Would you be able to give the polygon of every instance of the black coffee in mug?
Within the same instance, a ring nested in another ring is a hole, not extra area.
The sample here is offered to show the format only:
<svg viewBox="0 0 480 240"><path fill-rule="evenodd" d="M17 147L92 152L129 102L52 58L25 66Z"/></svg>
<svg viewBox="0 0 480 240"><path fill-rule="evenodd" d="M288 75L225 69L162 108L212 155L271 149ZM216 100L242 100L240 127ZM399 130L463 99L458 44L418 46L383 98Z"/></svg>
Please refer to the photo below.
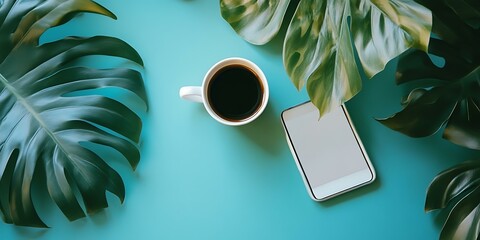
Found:
<svg viewBox="0 0 480 240"><path fill-rule="evenodd" d="M207 92L210 105L217 115L227 120L240 121L254 115L262 104L263 98L263 87L261 82L257 75L251 70L248 67L240 65L229 65L219 70L212 78L209 83Z"/></svg>

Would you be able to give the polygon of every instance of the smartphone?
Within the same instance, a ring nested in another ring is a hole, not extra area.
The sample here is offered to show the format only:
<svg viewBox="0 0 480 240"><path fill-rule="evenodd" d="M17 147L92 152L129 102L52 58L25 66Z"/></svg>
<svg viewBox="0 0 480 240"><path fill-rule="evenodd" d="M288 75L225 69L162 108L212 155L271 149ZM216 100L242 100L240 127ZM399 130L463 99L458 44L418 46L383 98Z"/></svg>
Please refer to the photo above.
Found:
<svg viewBox="0 0 480 240"><path fill-rule="evenodd" d="M311 198L316 201L323 201L357 188L368 184L374 181L376 177L375 171L360 139L354 127L347 111L344 105L334 109L320 118L318 109L310 102L307 102L282 111L281 120L285 131L288 144L294 159L301 174L308 192Z"/></svg>

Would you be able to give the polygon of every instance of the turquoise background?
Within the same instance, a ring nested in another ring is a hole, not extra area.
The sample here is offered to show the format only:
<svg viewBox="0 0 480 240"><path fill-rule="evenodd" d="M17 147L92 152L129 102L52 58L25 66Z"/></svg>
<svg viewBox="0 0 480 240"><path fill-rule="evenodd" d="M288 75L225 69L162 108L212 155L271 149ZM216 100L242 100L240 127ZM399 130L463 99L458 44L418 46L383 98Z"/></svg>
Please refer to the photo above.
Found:
<svg viewBox="0 0 480 240"><path fill-rule="evenodd" d="M375 121L373 117L386 117L400 109L399 99L407 92L407 87L394 85L395 60L384 71L370 80L365 79L362 92L349 102L347 106L377 173L377 180L370 185L323 203L316 203L309 198L285 140L279 116L282 110L307 100L305 90L298 92L290 82L284 70L281 57L283 36L277 37L265 46L254 46L241 39L220 16L219 1L205 0L177 0L111 1L98 1L117 15L118 21L91 14L83 14L66 25L47 32L43 40L47 41L68 35L90 36L99 34L119 37L134 46L143 58L146 65L143 72L150 100L150 109L146 118L141 146L142 160L134 173L125 162L115 161L111 164L123 177L126 187L126 197L123 206L113 194L108 194L110 207L95 215L70 223L45 196L36 202L39 212L51 229L33 229L0 223L0 239L335 239L437 239L441 226L441 214L423 212L425 193L429 183L437 173L459 162L478 157L477 153L456 146L442 139L440 135L421 139L412 139L392 131ZM211 65L224 58L233 56L246 58L255 62L266 74L270 87L269 106L261 117L251 124L240 127L223 126L211 118L200 104L185 101L179 98L178 91L184 85L200 85L204 75ZM122 66L137 66L119 61Z"/></svg>

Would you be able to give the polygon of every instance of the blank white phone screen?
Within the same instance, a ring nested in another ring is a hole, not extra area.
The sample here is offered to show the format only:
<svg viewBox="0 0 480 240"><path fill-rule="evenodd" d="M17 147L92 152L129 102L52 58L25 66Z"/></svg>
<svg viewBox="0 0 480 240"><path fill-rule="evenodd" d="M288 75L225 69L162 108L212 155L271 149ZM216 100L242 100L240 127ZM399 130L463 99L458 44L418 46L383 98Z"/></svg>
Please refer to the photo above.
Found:
<svg viewBox="0 0 480 240"><path fill-rule="evenodd" d="M320 119L318 111L311 102L284 111L282 117L292 149L303 171L314 194L321 195L315 197L324 197L372 180L372 173L354 133L341 106L326 114Z"/></svg>

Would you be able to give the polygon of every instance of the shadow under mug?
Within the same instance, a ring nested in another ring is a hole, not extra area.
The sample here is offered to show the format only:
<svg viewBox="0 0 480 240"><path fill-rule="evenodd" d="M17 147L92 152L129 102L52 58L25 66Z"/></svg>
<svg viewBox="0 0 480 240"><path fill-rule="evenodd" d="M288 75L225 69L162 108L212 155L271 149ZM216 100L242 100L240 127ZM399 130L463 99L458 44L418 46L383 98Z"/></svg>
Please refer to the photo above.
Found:
<svg viewBox="0 0 480 240"><path fill-rule="evenodd" d="M243 125L251 122L260 116L266 107L269 99L269 90L267 80L261 69L255 64L247 59L239 58L228 58L218 62L209 69L204 78L202 86L186 86L181 88L179 94L181 98L192 101L202 103L208 112L214 119L223 124L233 126Z"/></svg>

